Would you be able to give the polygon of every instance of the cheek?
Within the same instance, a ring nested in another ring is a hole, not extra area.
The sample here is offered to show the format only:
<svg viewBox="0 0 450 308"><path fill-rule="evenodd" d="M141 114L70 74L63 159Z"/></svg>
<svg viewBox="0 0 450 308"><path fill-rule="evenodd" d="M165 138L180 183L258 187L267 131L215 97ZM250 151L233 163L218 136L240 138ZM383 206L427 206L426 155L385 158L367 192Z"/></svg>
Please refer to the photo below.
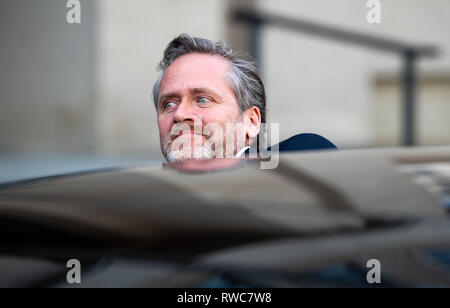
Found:
<svg viewBox="0 0 450 308"><path fill-rule="evenodd" d="M239 112L236 108L232 108L229 106L220 106L220 108L208 110L205 110L202 115L205 123L209 123L213 122L218 123L224 125L226 125L226 123L234 123L239 121L240 117L239 118L240 113Z"/></svg>
<svg viewBox="0 0 450 308"><path fill-rule="evenodd" d="M158 117L158 125L161 138L162 137L166 137L170 133L172 120L170 117L165 116L162 116Z"/></svg>

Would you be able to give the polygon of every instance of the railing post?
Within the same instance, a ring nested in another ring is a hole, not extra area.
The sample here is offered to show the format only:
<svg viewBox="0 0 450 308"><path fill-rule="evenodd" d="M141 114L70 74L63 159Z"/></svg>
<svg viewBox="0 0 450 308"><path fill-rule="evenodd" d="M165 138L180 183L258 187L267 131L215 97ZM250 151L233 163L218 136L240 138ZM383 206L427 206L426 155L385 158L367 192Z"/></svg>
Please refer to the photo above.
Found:
<svg viewBox="0 0 450 308"><path fill-rule="evenodd" d="M404 125L403 130L403 146L413 146L416 144L416 140L415 131L416 127L415 123L416 121L415 117L416 85L416 79L415 62L417 57L413 50L406 50L403 55L403 60L404 62L402 83L403 95L403 121Z"/></svg>
<svg viewBox="0 0 450 308"><path fill-rule="evenodd" d="M238 21L245 22L250 26L250 36L249 40L250 50L260 68L262 63L262 49L261 43L262 27L269 25L295 31L329 40L333 40L379 51L391 53L398 55L400 54L403 60L402 85L403 98L402 99L402 142L404 146L412 146L416 145L416 88L417 84L416 75L416 60L422 57L435 57L438 53L436 48L432 46L423 46L413 45L387 38L380 37L332 27L309 21L294 19L272 14L244 11L235 11L233 15L234 20Z"/></svg>
<svg viewBox="0 0 450 308"><path fill-rule="evenodd" d="M262 57L261 48L261 43L262 25L262 21L258 20L253 20L251 23L250 28L251 26L250 35L251 33L250 50L251 54L254 58L257 64L260 71L262 71L262 62L261 55Z"/></svg>

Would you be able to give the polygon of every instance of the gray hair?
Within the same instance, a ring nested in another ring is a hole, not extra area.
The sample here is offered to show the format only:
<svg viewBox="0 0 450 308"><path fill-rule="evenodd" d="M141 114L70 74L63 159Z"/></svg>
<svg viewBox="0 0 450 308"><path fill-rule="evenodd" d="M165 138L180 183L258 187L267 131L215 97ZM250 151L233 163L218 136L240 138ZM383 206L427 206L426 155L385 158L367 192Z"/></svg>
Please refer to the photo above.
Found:
<svg viewBox="0 0 450 308"><path fill-rule="evenodd" d="M164 58L159 64L158 68L162 73L156 82L153 88L153 98L156 109L158 105L158 99L161 82L163 76L168 67L178 58L184 55L192 53L198 53L222 56L232 64L232 69L229 75L229 79L230 85L237 99L240 113L254 106L258 108L261 114L261 122L265 124L266 118L266 95L264 85L257 69L255 62L248 54L240 52L235 52L220 41L215 43L209 40L195 37L185 34L181 34L170 42L164 53Z"/></svg>

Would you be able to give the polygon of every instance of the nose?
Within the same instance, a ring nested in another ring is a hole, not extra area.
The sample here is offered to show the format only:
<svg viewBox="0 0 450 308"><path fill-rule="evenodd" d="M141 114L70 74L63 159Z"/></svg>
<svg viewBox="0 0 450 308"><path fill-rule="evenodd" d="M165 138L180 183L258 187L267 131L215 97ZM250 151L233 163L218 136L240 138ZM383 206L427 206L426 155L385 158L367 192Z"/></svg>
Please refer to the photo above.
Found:
<svg viewBox="0 0 450 308"><path fill-rule="evenodd" d="M197 116L195 111L195 107L186 100L183 100L178 106L175 112L174 117L174 122L179 123L194 123Z"/></svg>

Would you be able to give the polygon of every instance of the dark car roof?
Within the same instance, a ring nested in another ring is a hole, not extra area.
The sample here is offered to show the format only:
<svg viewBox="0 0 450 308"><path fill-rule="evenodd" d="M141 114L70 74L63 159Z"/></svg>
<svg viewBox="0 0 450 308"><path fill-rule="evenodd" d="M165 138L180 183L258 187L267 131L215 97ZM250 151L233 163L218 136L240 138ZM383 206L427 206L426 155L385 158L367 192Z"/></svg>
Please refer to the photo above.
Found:
<svg viewBox="0 0 450 308"><path fill-rule="evenodd" d="M260 170L258 161L243 161L236 167L218 172L204 172L196 173L157 166L110 170L29 181L5 186L0 191L0 256L0 267L7 267L11 259L36 262L39 274L23 276L10 270L10 279L2 280L6 284L11 280L20 285L55 284L66 268L60 265L71 258L77 258L93 267L105 261L138 267L153 262L186 266L185 271L177 272L180 277L186 277L185 284L206 282L219 268L242 273L260 273L262 284L337 264L358 264L374 255L390 265L394 282L402 283L406 281L402 271L395 268L395 258L408 258L410 251L450 247L450 227L446 210L440 203L439 198L414 182L414 175L401 171L406 167L427 164L445 164L449 162L450 152L448 146L443 148L363 150L282 154L278 168L271 170ZM450 283L445 277L423 273L417 280L423 282ZM157 279L145 279L145 285L156 286L164 283L160 273ZM400 251L400 257L391 255L394 249ZM91 278L99 285L107 280Z"/></svg>

